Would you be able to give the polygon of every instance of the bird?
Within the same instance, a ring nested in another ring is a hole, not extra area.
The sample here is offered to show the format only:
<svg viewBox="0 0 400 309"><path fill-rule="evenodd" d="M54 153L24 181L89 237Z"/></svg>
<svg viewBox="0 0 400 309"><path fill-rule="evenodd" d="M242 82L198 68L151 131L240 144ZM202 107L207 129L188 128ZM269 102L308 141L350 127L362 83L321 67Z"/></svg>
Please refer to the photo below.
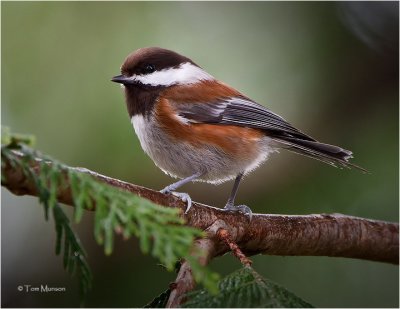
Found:
<svg viewBox="0 0 400 309"><path fill-rule="evenodd" d="M189 211L192 204L189 194L175 191L189 182L197 181L218 184L234 179L233 189L223 210L246 215L251 219L252 211L247 205L235 205L235 198L242 178L258 167L269 158L270 154L284 149L313 158L333 166L359 169L365 172L366 170L350 162L352 152L340 147L320 142L296 128L283 118L240 92L234 88L215 78L190 59L174 51L158 47L147 47L138 49L127 56L120 69L121 74L112 77L111 81L120 84L124 90L127 109L135 132L144 151L164 173L179 180L165 187L160 192L177 196L187 204L185 214Z"/></svg>

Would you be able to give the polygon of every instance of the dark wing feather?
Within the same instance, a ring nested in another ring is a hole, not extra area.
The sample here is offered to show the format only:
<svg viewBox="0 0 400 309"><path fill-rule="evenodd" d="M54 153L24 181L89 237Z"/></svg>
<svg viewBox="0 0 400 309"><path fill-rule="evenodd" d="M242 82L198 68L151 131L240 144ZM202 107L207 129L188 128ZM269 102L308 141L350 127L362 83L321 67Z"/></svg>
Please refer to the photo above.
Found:
<svg viewBox="0 0 400 309"><path fill-rule="evenodd" d="M267 135L280 145L281 147L306 156L311 157L333 166L354 167L366 172L367 171L362 168L347 161L352 157L352 152L337 146L321 143L309 136L294 127L284 119L261 105L244 97L235 97L211 103L176 103L174 106L179 115L184 118L193 123L205 123L212 124L233 125L259 129L265 131Z"/></svg>
<svg viewBox="0 0 400 309"><path fill-rule="evenodd" d="M288 136L293 136L308 140L314 141L315 140L294 127L280 116L272 112L261 105L249 100L240 98L234 98L229 100L229 102L223 114L221 123L226 124L234 124L268 131L272 131L271 133Z"/></svg>
<svg viewBox="0 0 400 309"><path fill-rule="evenodd" d="M239 97L230 98L209 104L210 103L181 103L174 105L179 115L193 122L200 123L211 123L242 126L268 131L280 135L291 136L301 138L307 140L314 141L314 139L300 131L291 125L281 117L262 106L248 99Z"/></svg>

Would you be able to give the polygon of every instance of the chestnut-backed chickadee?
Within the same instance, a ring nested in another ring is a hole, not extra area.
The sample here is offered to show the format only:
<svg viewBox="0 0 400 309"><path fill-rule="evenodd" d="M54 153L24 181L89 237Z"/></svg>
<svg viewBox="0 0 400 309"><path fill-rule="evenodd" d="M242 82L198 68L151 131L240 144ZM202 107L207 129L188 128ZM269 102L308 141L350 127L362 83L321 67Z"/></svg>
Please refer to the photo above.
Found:
<svg viewBox="0 0 400 309"><path fill-rule="evenodd" d="M112 81L124 85L127 108L135 131L143 149L160 169L167 174L180 180L164 188L161 192L178 196L188 203L187 212L192 204L188 194L173 192L179 187L191 181L201 181L218 184L235 178L233 189L224 209L230 211L239 211L251 216L251 209L245 205L235 206L234 201L241 178L256 168L267 159L270 154L283 148L321 161L334 166L361 168L349 162L352 152L336 146L321 143L297 129L281 117L210 75L190 59L175 52L157 47L139 49L128 56L121 67L121 75L113 77Z"/></svg>

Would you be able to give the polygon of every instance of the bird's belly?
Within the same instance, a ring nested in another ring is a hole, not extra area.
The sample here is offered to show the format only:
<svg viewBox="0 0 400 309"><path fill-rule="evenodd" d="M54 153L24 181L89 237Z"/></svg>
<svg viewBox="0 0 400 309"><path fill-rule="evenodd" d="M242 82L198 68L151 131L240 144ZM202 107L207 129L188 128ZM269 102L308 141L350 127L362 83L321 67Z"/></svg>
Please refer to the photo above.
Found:
<svg viewBox="0 0 400 309"><path fill-rule="evenodd" d="M275 150L269 146L270 139L266 137L260 141L257 149L250 154L246 151L247 157L236 157L227 155L223 150L218 147L206 144L194 146L187 142L178 142L169 135L154 123L151 117L145 119L140 115L136 115L132 117L132 123L143 149L147 153L157 166L167 174L173 177L184 178L200 172L202 175L198 180L214 183L220 183L234 178L238 174L242 172L249 172L254 169L260 164L267 159L268 154Z"/></svg>

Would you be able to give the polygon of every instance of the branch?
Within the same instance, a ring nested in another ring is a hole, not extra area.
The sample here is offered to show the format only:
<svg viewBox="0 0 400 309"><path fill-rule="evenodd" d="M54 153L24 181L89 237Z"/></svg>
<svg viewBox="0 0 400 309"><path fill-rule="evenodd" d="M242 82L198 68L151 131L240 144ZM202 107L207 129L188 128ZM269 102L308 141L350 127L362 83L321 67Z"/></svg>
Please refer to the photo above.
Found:
<svg viewBox="0 0 400 309"><path fill-rule="evenodd" d="M189 261L183 261L179 271L175 282L170 285L171 293L167 303L166 308L175 308L179 307L185 300L185 294L190 291L194 289L195 285L195 281ZM206 238L200 239L195 242L194 248L202 251L204 254L200 257L199 264L204 266L208 264L211 259L214 255L215 251L215 243L213 240Z"/></svg>
<svg viewBox="0 0 400 309"><path fill-rule="evenodd" d="M222 255L230 250L229 246L215 235L220 227L226 230L230 237L231 241L237 244L243 253L250 255L256 254L314 256L325 256L354 258L398 264L399 260L399 224L336 214L304 215L280 215L254 214L251 222L242 214L225 212L221 209L194 202L192 207L188 214L182 214L186 220L187 225L206 230L213 225L213 230L209 234L211 238L215 238L218 243L215 255ZM156 191L108 177L83 168L74 168L75 171L89 174L100 181L150 200L155 203L168 207L178 207L184 212L186 204L172 195L166 195ZM20 170L12 168L8 163L1 168L6 180L2 185L15 194L37 196L35 185ZM60 202L73 206L71 189L67 186L59 189L57 196ZM37 161L32 167L35 171L39 170Z"/></svg>
<svg viewBox="0 0 400 309"><path fill-rule="evenodd" d="M217 237L223 241L228 245L234 256L238 258L241 263L245 266L250 266L252 265L252 261L242 252L237 244L233 241L232 241L230 236L227 230L226 230L222 228L217 231Z"/></svg>
<svg viewBox="0 0 400 309"><path fill-rule="evenodd" d="M195 285L195 281L190 267L190 263L187 261L183 261L181 265L175 282L171 283L169 286L171 293L168 299L167 303L166 308L178 308L185 300L184 295L188 292L194 289Z"/></svg>

